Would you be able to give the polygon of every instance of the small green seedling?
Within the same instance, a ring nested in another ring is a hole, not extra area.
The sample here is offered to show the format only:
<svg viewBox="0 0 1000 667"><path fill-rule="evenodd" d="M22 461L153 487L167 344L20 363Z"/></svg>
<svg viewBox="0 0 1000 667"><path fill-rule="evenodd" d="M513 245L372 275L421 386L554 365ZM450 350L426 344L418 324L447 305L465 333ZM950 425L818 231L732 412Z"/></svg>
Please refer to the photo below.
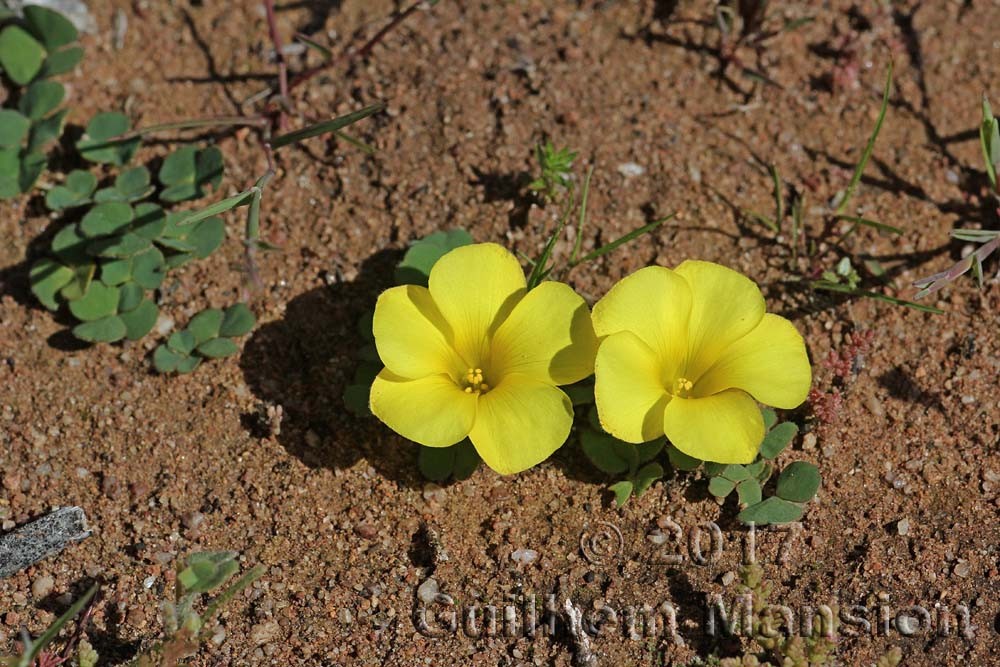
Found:
<svg viewBox="0 0 1000 667"><path fill-rule="evenodd" d="M539 175L527 186L544 200L552 202L556 201L561 191L572 190L572 165L579 154L566 148L556 149L550 140L536 146L536 158L538 163Z"/></svg>
<svg viewBox="0 0 1000 667"><path fill-rule="evenodd" d="M82 639L80 633L75 633L59 653L48 651L47 647L55 640L63 628L80 614L91 602L98 590L98 585L94 584L79 599L74 602L68 610L52 623L40 637L34 640L26 633L22 631L21 654L16 656L0 656L0 667L39 667L43 665L57 665L62 663L67 655L75 655L77 667L95 667L98 656L86 639Z"/></svg>
<svg viewBox="0 0 1000 667"><path fill-rule="evenodd" d="M173 333L166 342L156 349L153 356L154 367L161 373L174 373L185 374L194 371L203 359L215 359L229 356L238 352L239 348L234 339L245 335L251 331L257 322L252 312L245 304L239 303L224 310L210 308L200 312L192 318L185 329Z"/></svg>
<svg viewBox="0 0 1000 667"><path fill-rule="evenodd" d="M209 624L226 604L264 574L264 567L259 565L249 570L214 597L208 600L202 612L196 611L195 606L204 596L225 586L239 570L237 552L202 552L191 554L178 565L175 588L175 599L162 604L165 639L144 651L127 663L128 667L156 667L170 660L172 664L196 654L201 643L207 640L209 635Z"/></svg>

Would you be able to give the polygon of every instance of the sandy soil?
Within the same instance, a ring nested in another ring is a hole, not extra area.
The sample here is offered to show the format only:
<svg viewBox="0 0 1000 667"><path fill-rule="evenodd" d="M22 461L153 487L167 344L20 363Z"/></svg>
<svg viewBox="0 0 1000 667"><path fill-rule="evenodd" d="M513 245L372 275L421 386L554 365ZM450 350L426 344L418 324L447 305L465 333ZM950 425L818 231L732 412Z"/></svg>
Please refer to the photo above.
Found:
<svg viewBox="0 0 1000 667"><path fill-rule="evenodd" d="M534 143L546 137L580 151L579 168L595 165L587 248L675 210L680 215L653 235L567 277L591 302L636 267L697 257L732 265L763 285L770 309L794 318L817 365L817 386L827 389L832 374L819 363L852 332L874 330L872 343L835 419L817 427L782 457L817 462L825 484L781 559L782 534L761 530L757 555L780 603L797 609L831 602L868 607L869 632L837 641L843 665L869 665L892 645L903 647L906 665L993 665L1000 645L1000 463L998 394L1000 294L994 281L981 292L967 279L940 295L941 316L871 302L831 299L789 285L787 241L743 220L739 209L771 210L771 162L818 213L846 185L876 115L887 62L896 61L896 84L883 134L852 209L906 231L898 239L864 231L848 243L855 253L882 258L904 298L912 280L949 266L962 248L947 237L956 224L997 224L985 201L976 128L983 89L1000 98L1000 6L985 0L956 3L776 3L787 17L816 16L815 22L770 43L762 64L778 86L757 87L733 69L720 81L708 3L630 2L443 2L393 33L367 60L332 69L298 94L292 121L335 115L384 98L390 110L354 129L380 150L374 157L319 138L280 156L280 173L265 197L266 235L285 250L262 258L263 289L252 302L262 322L238 358L206 365L188 377L161 377L149 368L156 335L136 344L82 348L67 344L64 321L36 305L26 286L30 243L51 224L37 200L0 204L0 516L6 529L60 505L82 505L95 526L94 537L0 584L0 649L9 648L22 624L36 634L94 579L106 584L91 627L92 642L108 660L125 658L160 629L158 602L172 590L174 558L199 549L234 549L268 569L264 578L228 608L196 665L571 665L574 648L564 634L424 637L418 630L419 585L430 575L461 610L474 603L523 607L527 595L568 597L586 610L674 603L684 645L660 637L633 639L612 628L591 641L602 665L677 664L702 654L740 655L739 640L712 638L706 630L706 594L731 596L746 537L732 500L720 508L697 476L671 476L619 511L600 476L570 443L543 466L509 479L481 468L470 480L437 489L416 472L416 449L377 423L346 414L340 398L361 342L353 324L383 288L409 240L455 226L533 256L541 249L554 215L525 194ZM140 124L241 111L238 103L273 80L266 26L257 4L110 0L94 4L102 32L84 39L88 58L68 82L77 126L97 110L124 109ZM240 220L234 215L224 252L183 271L163 287L160 307L180 324L205 305L227 306L239 295ZM300 29L342 48L357 29L371 31L394 7L389 1L283 3L278 22L287 36ZM711 520L721 526L725 546L706 565L664 559L679 548L646 535L673 520L687 536ZM253 135L220 136L231 192L249 185L265 166ZM893 619L909 606L969 611L973 637L960 624L903 637ZM123 49L112 49L111 17L120 8L129 19ZM282 406L284 418L276 435L255 416L269 405ZM139 154L143 162L162 156L171 144L152 141ZM522 548L540 554L528 565L511 557ZM641 166L641 176L620 173L626 162ZM894 622L885 633L882 607Z"/></svg>

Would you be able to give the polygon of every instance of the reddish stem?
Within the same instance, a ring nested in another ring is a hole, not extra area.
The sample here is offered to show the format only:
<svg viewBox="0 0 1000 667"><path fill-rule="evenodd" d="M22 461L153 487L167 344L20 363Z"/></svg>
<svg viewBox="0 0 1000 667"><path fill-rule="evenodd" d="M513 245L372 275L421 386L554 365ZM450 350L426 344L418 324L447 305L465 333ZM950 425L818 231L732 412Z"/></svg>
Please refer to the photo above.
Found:
<svg viewBox="0 0 1000 667"><path fill-rule="evenodd" d="M282 41L277 27L276 16L274 8L274 0L263 0L270 37L275 51L279 69L279 91L282 109L278 113L278 126L283 132L286 128L287 120L283 108L288 98L289 86L287 68L287 64L284 53Z"/></svg>

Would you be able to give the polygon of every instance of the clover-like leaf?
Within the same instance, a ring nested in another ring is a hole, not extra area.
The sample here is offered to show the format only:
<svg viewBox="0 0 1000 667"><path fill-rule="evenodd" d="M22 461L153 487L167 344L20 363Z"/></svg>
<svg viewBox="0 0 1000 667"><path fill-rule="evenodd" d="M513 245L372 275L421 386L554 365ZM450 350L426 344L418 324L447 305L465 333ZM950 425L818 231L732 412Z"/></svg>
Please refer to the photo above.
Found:
<svg viewBox="0 0 1000 667"><path fill-rule="evenodd" d="M235 354L240 350L235 342L227 338L214 338L198 345L196 349L197 353L207 358L221 358Z"/></svg>
<svg viewBox="0 0 1000 667"><path fill-rule="evenodd" d="M774 459L787 447L798 432L798 426L791 422L784 422L779 424L766 434L760 448L760 455L767 459Z"/></svg>
<svg viewBox="0 0 1000 667"><path fill-rule="evenodd" d="M140 286L132 282L128 282L120 286L120 294L117 312L121 314L132 311L138 307L144 298L145 290Z"/></svg>
<svg viewBox="0 0 1000 667"><path fill-rule="evenodd" d="M452 447L455 451L455 459L453 473L454 480L461 481L470 478L478 468L482 460L475 448L469 439L465 439Z"/></svg>
<svg viewBox="0 0 1000 667"><path fill-rule="evenodd" d="M166 344L157 347L153 355L153 363L156 370L161 373L169 373L176 372L179 366L187 357L179 354L171 350Z"/></svg>
<svg viewBox="0 0 1000 667"><path fill-rule="evenodd" d="M173 332L167 341L167 345L172 351L185 356L190 355L198 343L195 337L190 331L184 330Z"/></svg>
<svg viewBox="0 0 1000 667"><path fill-rule="evenodd" d="M51 210L56 211L83 205L89 203L97 185L97 177L89 171L81 170L73 170L67 176L64 184L53 187L46 195L46 206Z"/></svg>
<svg viewBox="0 0 1000 667"><path fill-rule="evenodd" d="M762 408L761 413L764 424L765 430L770 430L774 426L777 421L777 417L776 413L773 409L769 408Z"/></svg>
<svg viewBox="0 0 1000 667"><path fill-rule="evenodd" d="M200 150L193 146L184 146L168 156L164 161L157 176L164 188L160 195L161 202L180 202L204 196L206 187L210 185L215 189L220 185L223 172L222 152L215 146Z"/></svg>
<svg viewBox="0 0 1000 667"><path fill-rule="evenodd" d="M65 108L48 117L33 123L31 128L28 149L29 152L40 152L44 150L48 144L57 139L61 136L65 120L70 110Z"/></svg>
<svg viewBox="0 0 1000 667"><path fill-rule="evenodd" d="M145 289L157 289L162 283L165 276L166 266L164 256L160 250L154 247L132 257L132 266L131 277L134 282Z"/></svg>
<svg viewBox="0 0 1000 667"><path fill-rule="evenodd" d="M732 492L735 487L735 483L727 478L720 476L711 477L708 484L708 491L714 496L721 498L725 498Z"/></svg>
<svg viewBox="0 0 1000 667"><path fill-rule="evenodd" d="M0 65L13 82L19 85L27 85L40 70L45 56L45 49L36 39L18 25L9 25L0 32Z"/></svg>
<svg viewBox="0 0 1000 667"><path fill-rule="evenodd" d="M413 243L407 251L395 271L395 280L397 284L412 284L426 286L431 269L438 259L452 249L473 243L471 235L463 229L435 232Z"/></svg>
<svg viewBox="0 0 1000 667"><path fill-rule="evenodd" d="M722 476L731 481L737 483L750 477L750 472L745 466L737 464L729 464L723 469Z"/></svg>
<svg viewBox="0 0 1000 667"><path fill-rule="evenodd" d="M454 471L455 457L455 446L445 447L432 447L420 446L418 456L418 468L425 479L434 482L442 482L448 479Z"/></svg>
<svg viewBox="0 0 1000 667"><path fill-rule="evenodd" d="M634 488L633 482L629 480L623 480L613 484L608 488L614 493L617 507L622 507L633 494Z"/></svg>
<svg viewBox="0 0 1000 667"><path fill-rule="evenodd" d="M21 192L19 183L20 167L19 151L15 148L0 148L0 198L10 198L18 196Z"/></svg>
<svg viewBox="0 0 1000 667"><path fill-rule="evenodd" d="M45 59L38 76L42 78L49 78L70 72L81 62L85 51L81 47L75 46L54 52L50 52Z"/></svg>
<svg viewBox="0 0 1000 667"><path fill-rule="evenodd" d="M218 337L221 324L223 320L223 314L222 310L210 308L202 311L195 315L187 325L186 330L193 334L197 345Z"/></svg>
<svg viewBox="0 0 1000 667"><path fill-rule="evenodd" d="M667 452L668 458L672 466L678 470L685 471L692 471L698 468L703 462L682 452L672 445L667 445Z"/></svg>
<svg viewBox="0 0 1000 667"><path fill-rule="evenodd" d="M184 240L192 246L192 254L199 259L205 259L219 247L225 237L225 225L220 217L211 217L195 223Z"/></svg>
<svg viewBox="0 0 1000 667"><path fill-rule="evenodd" d="M19 146L28 134L30 127L30 119L18 111L10 109L0 109L0 148L10 148Z"/></svg>
<svg viewBox="0 0 1000 667"><path fill-rule="evenodd" d="M19 187L22 193L27 192L31 189L47 165L47 158L44 154L35 152L25 152L20 156L18 182Z"/></svg>
<svg viewBox="0 0 1000 667"><path fill-rule="evenodd" d="M82 297L70 302L69 307L72 314L78 319L84 322L94 321L117 313L120 291L117 287L111 287L99 282L92 282Z"/></svg>
<svg viewBox="0 0 1000 667"><path fill-rule="evenodd" d="M655 458L663 449L665 442L665 438L658 438L654 440L634 445L637 457L637 464L643 464L648 462Z"/></svg>
<svg viewBox="0 0 1000 667"><path fill-rule="evenodd" d="M39 80L32 83L26 90L19 101L18 106L21 113L29 119L33 121L41 120L58 107L63 101L65 94L65 89L63 85L57 82L48 80Z"/></svg>
<svg viewBox="0 0 1000 667"><path fill-rule="evenodd" d="M93 255L108 258L129 258L151 248L152 242L148 239L132 232L125 232L124 234L97 239L88 246L88 252Z"/></svg>
<svg viewBox="0 0 1000 667"><path fill-rule="evenodd" d="M47 309L54 311L58 309L58 303L55 297L58 292L74 278L74 271L64 265L49 258L42 258L33 264L29 273L29 280L32 292Z"/></svg>
<svg viewBox="0 0 1000 667"><path fill-rule="evenodd" d="M38 5L26 5L23 10L26 24L31 33L43 44L46 50L53 51L74 42L78 39L78 32L72 22L60 13L46 7Z"/></svg>
<svg viewBox="0 0 1000 667"><path fill-rule="evenodd" d="M601 471L610 474L621 474L631 470L630 462L623 453L622 449L616 446L618 442L614 437L604 433L600 433L588 428L583 428L580 432L580 442L585 455Z"/></svg>
<svg viewBox="0 0 1000 667"><path fill-rule="evenodd" d="M747 524L752 523L757 525L780 524L794 522L801 518L803 511L802 506L775 496L767 498L761 502L750 506L740 512L737 517L742 522Z"/></svg>
<svg viewBox="0 0 1000 667"><path fill-rule="evenodd" d="M661 479L664 473L662 466L658 462L653 462L645 465L636 473L633 492L636 497L642 496L656 480Z"/></svg>
<svg viewBox="0 0 1000 667"><path fill-rule="evenodd" d="M224 310L223 319L218 331L219 336L231 338L243 336L251 331L256 324L256 320L253 313L245 303L238 303Z"/></svg>
<svg viewBox="0 0 1000 667"><path fill-rule="evenodd" d="M100 264L100 279L103 284L110 286L118 286L123 284L131 279L132 263L130 258L106 260Z"/></svg>
<svg viewBox="0 0 1000 667"><path fill-rule="evenodd" d="M120 313L118 316L125 325L126 329L125 337L129 340L139 340L151 331L156 322L159 314L159 310L155 303L149 299L143 299L138 306L128 312Z"/></svg>
<svg viewBox="0 0 1000 667"><path fill-rule="evenodd" d="M807 502L814 497L819 488L821 481L819 470L815 465L802 461L797 461L788 465L781 473L778 478L776 492L777 496L785 500L801 503Z"/></svg>
<svg viewBox="0 0 1000 667"><path fill-rule="evenodd" d="M81 221L79 228L81 233L88 238L97 238L121 233L127 228L134 218L134 211L128 204L121 202L107 202L96 205L88 211Z"/></svg>
<svg viewBox="0 0 1000 667"><path fill-rule="evenodd" d="M758 480L754 478L750 478L739 483L736 487L738 495L739 503L745 507L751 506L761 502L762 496L762 490L761 485Z"/></svg>
<svg viewBox="0 0 1000 667"><path fill-rule="evenodd" d="M76 326L71 331L76 338L89 342L115 342L125 337L127 330L123 321L116 315L110 315L97 320L84 322Z"/></svg>
<svg viewBox="0 0 1000 667"><path fill-rule="evenodd" d="M134 207L135 216L131 226L133 232L139 235L154 241L158 240L165 228L167 216L161 207L156 204L148 202L139 202Z"/></svg>
<svg viewBox="0 0 1000 667"><path fill-rule="evenodd" d="M186 561L186 567L177 573L177 582L189 593L206 593L222 586L238 571L237 552L203 552L191 554Z"/></svg>
<svg viewBox="0 0 1000 667"><path fill-rule="evenodd" d="M95 263L85 263L73 266L74 272L73 280L60 290L60 296L67 301L74 301L83 297L87 292L92 284L96 269Z"/></svg>
<svg viewBox="0 0 1000 667"><path fill-rule="evenodd" d="M345 389L342 396L345 406L351 413L357 416L370 416L369 401L371 386L370 384L349 384ZM422 447L421 449L427 449Z"/></svg>
<svg viewBox="0 0 1000 667"><path fill-rule="evenodd" d="M140 142L140 138L120 139L114 138L129 131L130 125L129 120L124 114L117 112L104 112L96 115L91 119L82 138L76 144L78 150L83 158L91 162L108 163L119 166L123 165L130 160L138 148Z"/></svg>

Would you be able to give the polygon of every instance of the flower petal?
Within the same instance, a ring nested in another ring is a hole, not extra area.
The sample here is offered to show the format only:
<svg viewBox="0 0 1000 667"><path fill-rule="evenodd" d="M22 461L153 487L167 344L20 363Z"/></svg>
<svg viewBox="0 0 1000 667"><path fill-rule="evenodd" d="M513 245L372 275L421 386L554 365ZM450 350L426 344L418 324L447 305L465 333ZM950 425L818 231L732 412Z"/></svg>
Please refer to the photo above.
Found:
<svg viewBox="0 0 1000 667"><path fill-rule="evenodd" d="M628 331L622 331L611 335L603 340L598 350L596 362L595 400L601 424L607 432L624 441L634 443L646 442L663 434L663 415L669 397L662 383L659 361L655 352L636 335Z"/></svg>
<svg viewBox="0 0 1000 667"><path fill-rule="evenodd" d="M751 331L761 320L765 312L765 302L757 285L747 277L729 268L710 262L689 260L682 263L675 271L689 283L692 295L692 305L687 330L688 353L685 376L695 382L721 355L728 346Z"/></svg>
<svg viewBox="0 0 1000 667"><path fill-rule="evenodd" d="M435 375L413 380L400 377L385 369L376 378L372 386L370 397L370 406L373 414L400 435L419 444L432 447L445 447L457 443L468 435L476 418L477 408L477 395L464 392L446 375Z"/></svg>
<svg viewBox="0 0 1000 667"><path fill-rule="evenodd" d="M500 378L509 373L520 373L551 384L568 384L579 381L593 373L597 344L589 310L584 300L566 284L555 282L544 282L527 293L497 330L493 340L490 367Z"/></svg>
<svg viewBox="0 0 1000 667"><path fill-rule="evenodd" d="M404 285L385 290L378 298L373 319L373 331L379 356L387 368L395 374L407 378L421 378L429 375L445 373L452 376L465 370L465 365L456 353L452 344L453 336L451 329L434 303L428 290L420 286Z"/></svg>
<svg viewBox="0 0 1000 667"><path fill-rule="evenodd" d="M806 400L811 383L811 370L803 339L791 322L777 315L765 314L759 325L727 348L719 359L699 380L694 389L695 396L710 395L730 388L743 389L763 404L784 409L794 409Z"/></svg>
<svg viewBox="0 0 1000 667"><path fill-rule="evenodd" d="M454 333L455 346L468 368L482 366L488 353L489 338L525 293L526 282L523 270L515 256L498 244L484 243L464 246L450 251L435 263L429 277L429 290L435 303Z"/></svg>
<svg viewBox="0 0 1000 667"><path fill-rule="evenodd" d="M685 454L704 461L744 464L751 463L756 456L765 432L763 421L759 408L751 396L740 390L731 389L704 398L673 398L667 406L664 415L664 432L673 445Z"/></svg>
<svg viewBox="0 0 1000 667"><path fill-rule="evenodd" d="M527 469L546 459L565 442L569 434L573 416L571 401L561 390L546 383L521 374L511 374L504 377L500 385L479 396L478 414L469 437L479 454L487 465L500 474L513 474Z"/></svg>
<svg viewBox="0 0 1000 667"><path fill-rule="evenodd" d="M603 337L622 331L631 331L658 354L664 367L664 377L672 377L678 366L683 362L687 349L687 323L692 306L691 290L685 280L670 269L658 266L651 266L639 270L618 282L593 308L593 319L596 335Z"/></svg>

